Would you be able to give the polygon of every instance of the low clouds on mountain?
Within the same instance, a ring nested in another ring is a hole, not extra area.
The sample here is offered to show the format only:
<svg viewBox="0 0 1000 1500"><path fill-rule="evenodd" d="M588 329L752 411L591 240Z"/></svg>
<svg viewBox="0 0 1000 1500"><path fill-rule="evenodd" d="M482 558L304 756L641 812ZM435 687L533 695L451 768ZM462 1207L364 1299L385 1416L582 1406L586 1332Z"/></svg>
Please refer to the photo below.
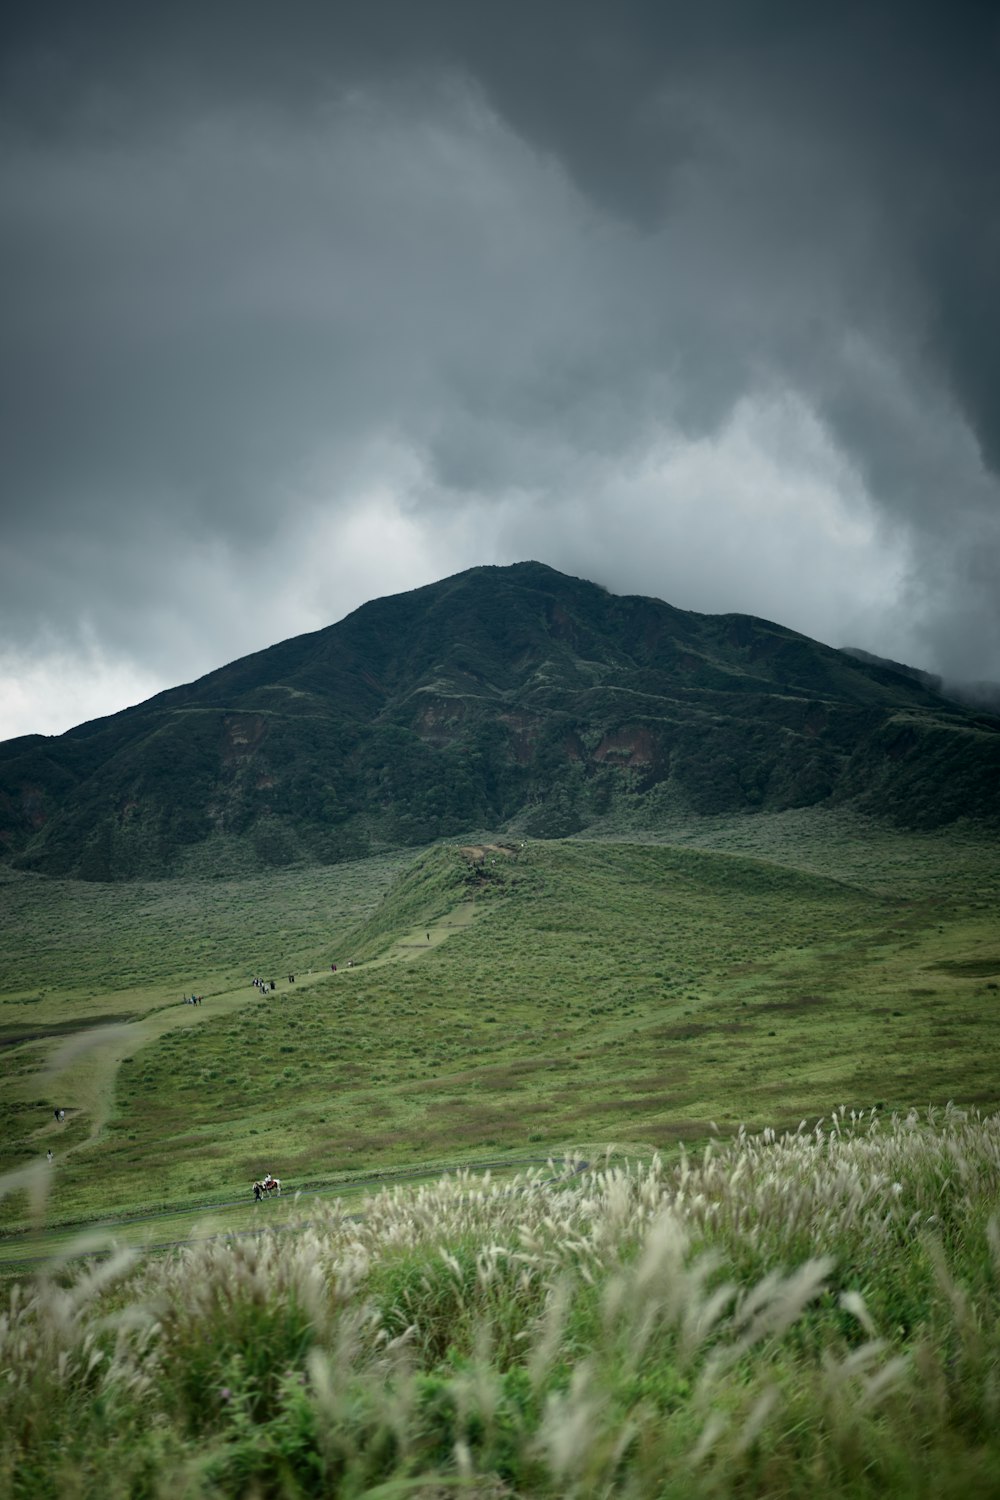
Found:
<svg viewBox="0 0 1000 1500"><path fill-rule="evenodd" d="M6 734L62 728L286 636L330 622L370 597L418 585L475 563L538 557L558 568L703 611L742 610L958 678L1000 677L999 380L998 20L992 7L519 4L399 3L360 6L48 7L25 13L9 37L0 85L0 234L5 335L0 351L5 510L0 598Z"/></svg>

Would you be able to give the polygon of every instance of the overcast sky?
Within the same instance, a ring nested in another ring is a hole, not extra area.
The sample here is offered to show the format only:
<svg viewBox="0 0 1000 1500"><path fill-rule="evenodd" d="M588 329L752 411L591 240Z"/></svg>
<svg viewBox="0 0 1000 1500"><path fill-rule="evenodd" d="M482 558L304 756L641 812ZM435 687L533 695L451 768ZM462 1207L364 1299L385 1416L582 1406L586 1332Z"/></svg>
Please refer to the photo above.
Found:
<svg viewBox="0 0 1000 1500"><path fill-rule="evenodd" d="M418 586L476 564L538 559L564 571L702 612L743 611L964 680L1000 678L1000 9L996 4L631 3L627 0L394 0L146 5L68 2L21 7L0 53L0 735L61 732L274 642L334 622L366 600Z"/></svg>

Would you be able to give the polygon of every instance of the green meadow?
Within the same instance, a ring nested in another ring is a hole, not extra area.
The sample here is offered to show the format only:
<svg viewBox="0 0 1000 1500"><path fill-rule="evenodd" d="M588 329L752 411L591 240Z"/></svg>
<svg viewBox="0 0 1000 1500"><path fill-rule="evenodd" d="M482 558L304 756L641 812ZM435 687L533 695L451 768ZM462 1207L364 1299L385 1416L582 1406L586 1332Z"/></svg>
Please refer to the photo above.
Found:
<svg viewBox="0 0 1000 1500"><path fill-rule="evenodd" d="M225 1223L255 1223L250 1183L270 1169L292 1190L331 1187L396 1171L598 1152L609 1144L634 1156L748 1128L792 1128L842 1105L890 1111L953 1101L988 1107L1000 1102L998 862L992 843L974 830L905 835L843 814L798 813L678 823L668 844L637 835L544 842L486 838L325 868L284 869L248 879L97 885L2 873L0 1037L5 1061L0 1096L8 1171L55 1159L45 1182L45 1224L54 1227L225 1204ZM29 1179L0 1203L8 1262L22 1233L39 1222ZM267 996L250 986L254 974L277 983Z"/></svg>
<svg viewBox="0 0 1000 1500"><path fill-rule="evenodd" d="M286 868L263 876L110 886L0 874L3 1175L0 1179L0 1496L207 1500L253 1497L637 1497L977 1500L1000 1491L1000 1043L1000 865L992 842L972 828L906 835L841 813L792 812L751 818L679 821L663 842L638 833L547 842L487 835L331 868ZM283 1179L282 1197L254 1204L250 1183L269 1168Z"/></svg>

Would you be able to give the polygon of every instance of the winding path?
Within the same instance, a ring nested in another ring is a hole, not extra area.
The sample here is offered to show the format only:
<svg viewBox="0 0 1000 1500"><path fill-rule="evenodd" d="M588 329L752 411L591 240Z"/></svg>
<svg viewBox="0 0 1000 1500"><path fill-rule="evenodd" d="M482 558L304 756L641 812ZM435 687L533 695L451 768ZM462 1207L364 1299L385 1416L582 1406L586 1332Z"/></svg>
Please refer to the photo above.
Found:
<svg viewBox="0 0 1000 1500"><path fill-rule="evenodd" d="M208 1020L269 1001L245 982L237 989L209 993L200 1007L176 1001L151 1011L139 1021L85 1028L61 1037L53 1044L42 1073L48 1092L66 1102L67 1113L83 1113L89 1118L89 1134L62 1153L66 1156L84 1151L98 1139L111 1113L116 1074L122 1062L169 1032L198 1025ZM339 965L336 978L350 980L354 975L404 959L411 960L417 950L425 952L446 939L451 932L468 926L474 917L474 902L464 901L443 916L396 939L383 955L352 966ZM295 994L321 983L330 982L335 977L326 969L296 975ZM49 1120L34 1133L38 1138L50 1137L59 1129ZM24 1089L37 1094L38 1076L26 1082Z"/></svg>

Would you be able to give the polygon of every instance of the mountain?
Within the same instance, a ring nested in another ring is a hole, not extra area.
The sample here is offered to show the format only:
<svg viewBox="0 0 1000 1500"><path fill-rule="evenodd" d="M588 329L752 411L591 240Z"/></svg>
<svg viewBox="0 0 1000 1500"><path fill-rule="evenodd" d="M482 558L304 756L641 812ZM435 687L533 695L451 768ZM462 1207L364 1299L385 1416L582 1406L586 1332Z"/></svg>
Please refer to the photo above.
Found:
<svg viewBox="0 0 1000 1500"><path fill-rule="evenodd" d="M337 625L283 642L118 714L79 726L58 737L26 736L0 744L0 850L17 868L100 881L274 866L301 859L330 862L480 828L556 837L591 827L665 827L678 816L846 803L910 826L931 828L961 818L999 821L1000 720L945 698L917 674L829 648L774 623L742 615L701 616L646 597L620 596L532 561L512 566L475 568L424 588L366 604Z"/></svg>

